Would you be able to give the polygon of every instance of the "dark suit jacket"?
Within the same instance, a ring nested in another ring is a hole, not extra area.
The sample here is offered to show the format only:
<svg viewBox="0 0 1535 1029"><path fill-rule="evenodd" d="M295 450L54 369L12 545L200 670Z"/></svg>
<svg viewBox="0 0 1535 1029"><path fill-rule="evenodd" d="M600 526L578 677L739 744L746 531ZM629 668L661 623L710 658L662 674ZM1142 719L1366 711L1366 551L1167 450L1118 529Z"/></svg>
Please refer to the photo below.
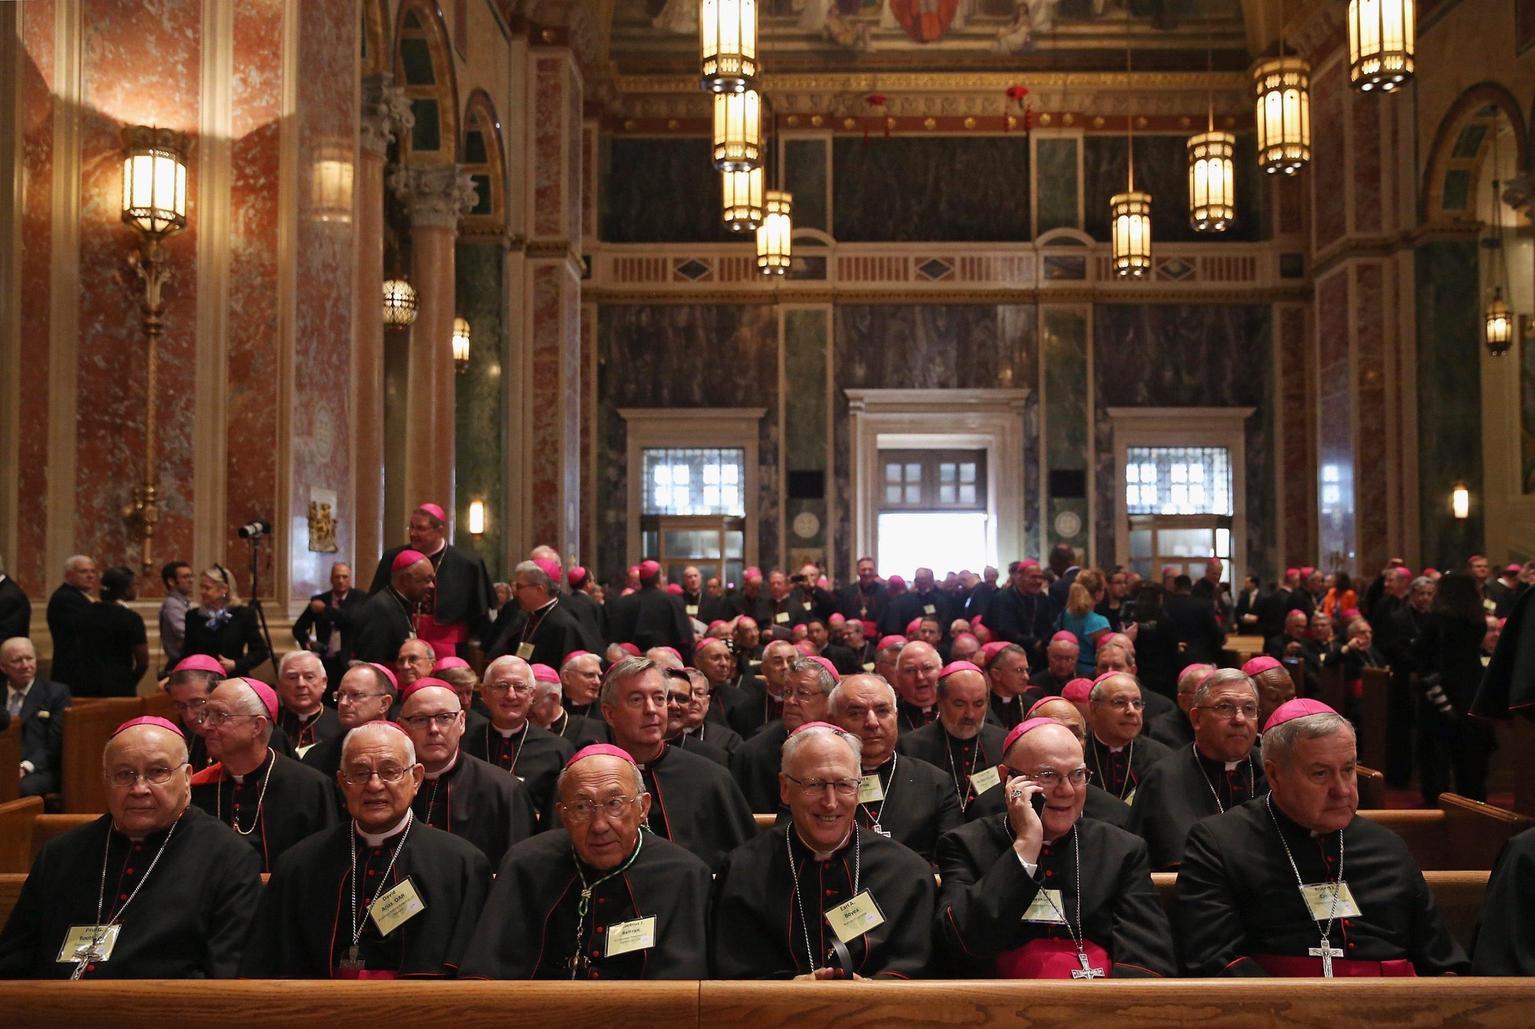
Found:
<svg viewBox="0 0 1535 1029"><path fill-rule="evenodd" d="M84 621L94 603L87 594L66 583L60 585L51 596L47 607L46 618L53 644L53 655L50 673L54 681L70 685L82 672L81 641Z"/></svg>
<svg viewBox="0 0 1535 1029"><path fill-rule="evenodd" d="M668 645L679 651L684 661L691 660L693 644L692 628L680 605L673 602L672 598L651 585L606 604L608 619L608 643L631 642L643 651L657 646Z"/></svg>
<svg viewBox="0 0 1535 1029"><path fill-rule="evenodd" d="M65 684L36 678L27 693L20 712L21 760L32 763L35 772L51 776L52 787L42 792L55 792L59 787L59 775L62 752L63 726L63 711L72 703L69 691ZM8 692L8 685L0 688Z"/></svg>
<svg viewBox="0 0 1535 1029"><path fill-rule="evenodd" d="M233 676L243 676L269 659L267 647L261 635L255 609L244 605L227 608L231 617L215 629L208 629L207 614L200 606L191 609L187 612L183 657L198 654L228 658L234 662Z"/></svg>
<svg viewBox="0 0 1535 1029"><path fill-rule="evenodd" d="M495 597L488 571L482 559L472 553L448 544L437 567L434 618L440 624L466 623L472 638L483 640L490 621L487 615ZM383 554L370 587L370 594L377 595L390 584L392 564L396 556L408 547L398 546L388 550Z"/></svg>
<svg viewBox="0 0 1535 1029"><path fill-rule="evenodd" d="M367 596L361 590L351 589L340 606L334 606L334 591L330 590L314 595L310 601L319 600L327 607L324 613L316 614L307 606L292 627L293 636L300 649L310 649L309 634L313 629L315 652L323 655L327 652L333 632L340 632L341 645L339 656L345 658L349 656L354 626L353 620L367 600Z"/></svg>
<svg viewBox="0 0 1535 1029"><path fill-rule="evenodd" d="M9 576L0 575L0 640L16 637L28 637L31 612L30 602L24 590Z"/></svg>
<svg viewBox="0 0 1535 1029"><path fill-rule="evenodd" d="M380 663L392 667L401 645L412 633L412 625L403 599L387 584L383 590L373 593L362 606L353 620L353 657L360 661Z"/></svg>

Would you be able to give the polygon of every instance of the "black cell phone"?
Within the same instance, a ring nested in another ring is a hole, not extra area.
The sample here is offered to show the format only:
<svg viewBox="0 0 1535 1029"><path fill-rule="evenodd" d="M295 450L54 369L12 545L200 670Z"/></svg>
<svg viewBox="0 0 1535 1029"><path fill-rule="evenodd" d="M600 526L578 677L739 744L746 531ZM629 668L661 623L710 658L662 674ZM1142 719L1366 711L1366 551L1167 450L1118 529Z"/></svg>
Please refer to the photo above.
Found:
<svg viewBox="0 0 1535 1029"><path fill-rule="evenodd" d="M1043 811L1046 803L1046 799L1043 792L1037 792L1030 798L1030 802L1037 816L1042 816Z"/></svg>

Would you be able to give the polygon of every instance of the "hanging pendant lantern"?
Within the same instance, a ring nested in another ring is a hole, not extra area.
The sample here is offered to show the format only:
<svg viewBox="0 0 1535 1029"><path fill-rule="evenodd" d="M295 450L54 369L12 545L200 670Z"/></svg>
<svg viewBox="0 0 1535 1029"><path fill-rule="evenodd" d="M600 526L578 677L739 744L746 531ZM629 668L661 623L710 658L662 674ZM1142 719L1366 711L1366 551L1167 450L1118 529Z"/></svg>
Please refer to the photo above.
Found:
<svg viewBox="0 0 1535 1029"><path fill-rule="evenodd" d="M761 166L761 111L759 94L753 89L738 93L723 93L714 95L713 130L713 159L716 169L723 171L747 171Z"/></svg>
<svg viewBox="0 0 1535 1029"><path fill-rule="evenodd" d="M1191 226L1199 232L1223 232L1235 218L1234 191L1234 154L1237 139L1234 134L1222 131L1210 131L1191 137L1187 140L1189 213Z"/></svg>
<svg viewBox="0 0 1535 1029"><path fill-rule="evenodd" d="M721 173L724 223L732 232L745 232L754 230L762 223L764 215L764 170L760 167L747 171L726 171Z"/></svg>
<svg viewBox="0 0 1535 1029"><path fill-rule="evenodd" d="M742 92L754 84L758 74L757 47L758 12L757 0L700 0L699 19L701 54L701 86L706 91L715 93Z"/></svg>
<svg viewBox="0 0 1535 1029"><path fill-rule="evenodd" d="M1299 57L1280 57L1259 63L1254 70L1258 158L1259 166L1269 173L1293 174L1309 163L1311 156L1309 64Z"/></svg>
<svg viewBox="0 0 1535 1029"><path fill-rule="evenodd" d="M765 194L764 217L756 232L757 265L760 272L770 275L784 275L789 268L791 256L792 214L792 193L780 190L768 190Z"/></svg>
<svg viewBox="0 0 1535 1029"><path fill-rule="evenodd" d="M1350 0L1348 14L1350 77L1355 87L1366 92L1376 89L1389 92L1411 79L1414 73L1415 29L1415 0Z"/></svg>
<svg viewBox="0 0 1535 1029"><path fill-rule="evenodd" d="M382 316L384 325L406 327L415 322L419 308L419 303L416 292L409 282L402 278L385 280L382 287Z"/></svg>
<svg viewBox="0 0 1535 1029"><path fill-rule="evenodd" d="M1484 319L1485 326L1484 335L1485 345L1492 356L1504 356L1512 347L1514 319L1511 310L1502 297L1501 287L1495 287L1493 298L1486 309Z"/></svg>
<svg viewBox="0 0 1535 1029"><path fill-rule="evenodd" d="M1150 216L1152 197L1148 192L1134 190L1132 180L1132 189L1111 197L1111 236L1114 273L1120 277L1142 278L1151 270L1151 227Z"/></svg>

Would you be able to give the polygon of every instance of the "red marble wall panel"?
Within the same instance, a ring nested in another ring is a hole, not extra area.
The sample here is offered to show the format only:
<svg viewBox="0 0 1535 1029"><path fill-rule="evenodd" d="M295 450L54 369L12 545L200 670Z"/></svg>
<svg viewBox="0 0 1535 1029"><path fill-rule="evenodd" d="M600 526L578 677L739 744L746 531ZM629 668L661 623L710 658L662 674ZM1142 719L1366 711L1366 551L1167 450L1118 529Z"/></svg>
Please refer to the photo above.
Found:
<svg viewBox="0 0 1535 1029"><path fill-rule="evenodd" d="M1389 546L1388 513L1389 486L1387 464L1383 318L1384 314L1383 269L1379 263L1355 265L1352 301L1355 313L1356 335L1356 381L1354 385L1360 443L1356 461L1356 483L1359 560L1361 569L1369 573L1384 564Z"/></svg>
<svg viewBox="0 0 1535 1029"><path fill-rule="evenodd" d="M1362 93L1350 91L1349 105L1352 124L1351 146L1352 172L1353 231L1360 233L1380 232L1382 221L1381 169L1382 163L1382 142L1380 128L1380 104L1396 98L1382 96L1376 92Z"/></svg>
<svg viewBox="0 0 1535 1029"><path fill-rule="evenodd" d="M556 237L568 230L570 214L565 210L566 172L562 158L562 146L566 138L564 122L567 116L567 103L565 76L566 58L548 53L535 58L533 166L534 184L534 209L533 232L537 236Z"/></svg>
<svg viewBox="0 0 1535 1029"><path fill-rule="evenodd" d="M565 191L567 236L575 244L582 239L583 224L584 182L583 171L587 157L583 146L582 92L574 72L568 72L564 84L566 91L565 135L566 139L565 152L568 156Z"/></svg>
<svg viewBox="0 0 1535 1029"><path fill-rule="evenodd" d="M583 127L581 134L582 190L582 216L583 240L596 241L598 233L597 223L598 217L598 190L596 170L598 143L598 130L596 124Z"/></svg>
<svg viewBox="0 0 1535 1029"><path fill-rule="evenodd" d="M1312 139L1313 159L1311 171L1315 250L1321 251L1346 233L1346 186L1349 181L1345 149L1346 90L1350 88L1346 78L1346 70L1340 62L1335 61L1313 78L1312 101Z"/></svg>
<svg viewBox="0 0 1535 1029"><path fill-rule="evenodd" d="M582 358L580 281L567 266L562 291L562 321L560 337L561 377L558 408L563 426L561 452L564 505L561 515L563 529L560 546L565 550L576 544L580 534L580 499L583 495L581 470L582 388L581 368Z"/></svg>
<svg viewBox="0 0 1535 1029"><path fill-rule="evenodd" d="M196 250L198 219L196 131L200 115L201 4L195 0L125 0L90 6L83 20L82 75L78 379L75 547L106 564L136 563L138 551L118 511L144 474L147 361L139 314L140 285L125 263L137 238L120 220L122 157L120 131L123 125L156 125L188 133L191 143L188 180L188 228L167 241L171 278L165 294L165 331L159 342L157 479L160 497L160 519L153 553L157 561L191 554L192 392L196 350ZM141 595L161 593L158 576L150 575L141 582Z"/></svg>
<svg viewBox="0 0 1535 1029"><path fill-rule="evenodd" d="M299 182L296 242L296 308L292 402L290 487L285 509L291 527L290 596L299 600L328 587L329 566L333 560L357 560L359 576L370 575L377 554L353 555L355 514L345 503L351 492L351 400L346 384L351 381L352 293L355 265L351 218L334 212L350 204L350 196L324 196L326 177L317 181L312 171L320 161L352 162L358 115L355 60L357 21L352 0L306 0L300 6L297 125ZM336 553L309 551L308 508L314 490L334 492L343 508L336 512ZM361 469L357 475L377 475L377 470Z"/></svg>
<svg viewBox="0 0 1535 1029"><path fill-rule="evenodd" d="M282 0L247 0L234 7L233 40L229 286L224 423L227 447L226 524L223 528L225 564L236 571L243 591L249 591L249 545L236 535L236 527L256 518L275 520L277 499L279 380L279 296L277 264L282 53ZM261 594L270 597L273 580L272 547L262 547Z"/></svg>
<svg viewBox="0 0 1535 1029"><path fill-rule="evenodd" d="M19 7L21 56L17 85L23 118L20 159L24 170L20 212L24 245L19 273L20 296L11 299L20 306L20 321L25 337L19 353L18 522L16 526L16 552L7 556L7 570L33 598L45 597L59 575L58 569L46 568L46 527L52 512L47 511L49 402L50 266L52 261L51 220L53 153L54 0L39 0Z"/></svg>
<svg viewBox="0 0 1535 1029"><path fill-rule="evenodd" d="M567 345L561 320L565 305L566 276L562 264L540 263L532 266L532 327L533 351L529 402L533 409L546 412L557 411L562 393L561 374ZM529 523L533 544L558 545L561 521L560 488L565 472L561 441L563 425L559 417L550 416L533 419L529 469L530 481L527 486L531 499Z"/></svg>
<svg viewBox="0 0 1535 1029"><path fill-rule="evenodd" d="M1276 372L1280 383L1281 411L1279 423L1282 427L1279 458L1283 468L1285 488L1281 500L1286 552L1282 556L1286 568L1314 564L1316 548L1312 530L1312 521L1316 502L1315 393L1309 372L1305 309L1291 304L1280 309L1279 322L1280 361Z"/></svg>

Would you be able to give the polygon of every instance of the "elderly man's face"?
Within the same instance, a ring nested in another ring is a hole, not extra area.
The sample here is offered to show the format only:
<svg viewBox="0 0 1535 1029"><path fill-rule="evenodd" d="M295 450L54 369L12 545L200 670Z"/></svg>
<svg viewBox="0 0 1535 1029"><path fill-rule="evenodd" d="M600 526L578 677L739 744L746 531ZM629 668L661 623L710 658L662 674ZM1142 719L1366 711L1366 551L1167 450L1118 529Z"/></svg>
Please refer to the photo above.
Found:
<svg viewBox="0 0 1535 1029"><path fill-rule="evenodd" d="M649 814L651 798L636 781L638 777L634 766L621 758L598 753L583 759L570 767L561 780L557 812L579 859L597 871L607 871L617 867L634 851L641 825Z"/></svg>
<svg viewBox="0 0 1535 1029"><path fill-rule="evenodd" d="M790 588L787 578L781 571L774 570L768 576L769 597L775 601L782 599L788 596Z"/></svg>
<svg viewBox="0 0 1535 1029"><path fill-rule="evenodd" d="M853 651L855 655L861 657L867 642L864 632L862 622L858 620L851 620L845 624L842 639L843 644Z"/></svg>
<svg viewBox="0 0 1535 1029"><path fill-rule="evenodd" d="M1214 669L1208 666L1200 666L1192 670L1185 670L1178 679L1177 687L1176 702L1180 710L1186 713L1192 708L1195 694L1204 680Z"/></svg>
<svg viewBox="0 0 1535 1029"><path fill-rule="evenodd" d="M858 762L849 746L842 740L828 736L820 736L801 744L779 776L781 801L789 807L795 828L804 843L819 852L829 852L840 846L850 833L857 804L857 786L862 773Z"/></svg>
<svg viewBox="0 0 1535 1029"><path fill-rule="evenodd" d="M1006 652L996 655L988 666L987 671L994 692L1003 699L1010 699L1023 693L1028 687L1029 670L1027 656L1020 650Z"/></svg>
<svg viewBox="0 0 1535 1029"><path fill-rule="evenodd" d="M394 579L396 589L407 601L419 602L435 584L435 573L430 561L424 559L404 568Z"/></svg>
<svg viewBox="0 0 1535 1029"><path fill-rule="evenodd" d="M1204 704L1192 708L1190 714L1198 749L1208 758L1223 762L1243 761L1250 753L1258 732L1258 701L1256 689L1239 682L1220 686L1212 692Z"/></svg>
<svg viewBox="0 0 1535 1029"><path fill-rule="evenodd" d="M424 513L417 512L410 516L408 526L408 537L412 548L429 555L436 551L444 539L442 527L434 526L431 517Z"/></svg>
<svg viewBox="0 0 1535 1029"><path fill-rule="evenodd" d="M1026 594L1036 594L1041 591L1043 584L1043 571L1038 565L1029 565L1019 570L1018 575L1019 588Z"/></svg>
<svg viewBox="0 0 1535 1029"><path fill-rule="evenodd" d="M1314 739L1299 738L1295 741L1287 760L1277 763L1265 756L1264 766L1274 801L1296 823L1313 832L1333 832L1348 826L1358 808L1355 737L1351 729L1343 726L1330 735Z"/></svg>
<svg viewBox="0 0 1535 1029"><path fill-rule="evenodd" d="M951 648L951 660L961 660L974 662L980 648L980 644L977 638L967 633L959 638L955 639Z"/></svg>
<svg viewBox="0 0 1535 1029"><path fill-rule="evenodd" d="M755 621L744 617L738 619L732 631L732 638L743 652L749 653L753 652L760 642L760 635L759 628Z"/></svg>
<svg viewBox="0 0 1535 1029"><path fill-rule="evenodd" d="M107 786L107 807L117 828L132 838L139 838L168 827L185 811L190 799L190 767L185 761L185 744L176 734L153 725L140 725L124 730L109 742L103 755L103 770Z"/></svg>
<svg viewBox="0 0 1535 1029"><path fill-rule="evenodd" d="M846 679L840 685L838 710L829 711L828 720L847 731L859 736L863 743L862 764L865 769L877 768L888 760L894 751L898 737L898 717L895 702L886 686L873 677L860 675Z"/></svg>
<svg viewBox="0 0 1535 1029"><path fill-rule="evenodd" d="M65 572L65 581L79 590L94 591L99 579L98 568L94 560L86 559L73 564Z"/></svg>
<svg viewBox="0 0 1535 1029"><path fill-rule="evenodd" d="M426 643L417 639L410 639L402 643L396 658L395 669L398 683L401 690L430 673L433 661L431 654Z"/></svg>
<svg viewBox="0 0 1535 1029"><path fill-rule="evenodd" d="M337 690L337 719L344 728L351 729L367 722L386 718L393 701L390 693L377 685L377 674L374 670L354 667L344 674Z"/></svg>
<svg viewBox="0 0 1535 1029"><path fill-rule="evenodd" d="M7 642L0 650L0 669L11 686L20 689L33 681L36 675L36 663L35 650L31 642L25 638L17 638Z"/></svg>
<svg viewBox="0 0 1535 1029"><path fill-rule="evenodd" d="M1349 626L1349 639L1355 643L1357 649L1363 650L1373 646L1373 629L1369 623L1361 619L1353 621Z"/></svg>
<svg viewBox="0 0 1535 1029"><path fill-rule="evenodd" d="M1144 703L1139 686L1129 676L1118 676L1099 685L1100 698L1090 701L1088 721L1095 735L1106 744L1117 747L1127 744L1141 732Z"/></svg>
<svg viewBox="0 0 1535 1029"><path fill-rule="evenodd" d="M1044 789L1045 806L1040 816L1046 840L1056 840L1067 833L1080 817L1087 795L1087 783L1073 784L1070 775L1084 767L1082 745L1070 729L1064 726L1041 726L1021 736L1005 756L1004 776L1010 784L1015 777L1039 784L1042 778L1055 780Z"/></svg>
<svg viewBox="0 0 1535 1029"><path fill-rule="evenodd" d="M350 566L343 564L338 564L332 567L330 575L330 582L334 591L340 593L350 592L352 575Z"/></svg>
<svg viewBox="0 0 1535 1029"><path fill-rule="evenodd" d="M667 723L667 686L660 669L651 669L619 683L612 702L602 704L602 712L611 729L616 743L632 752L633 748L650 749L660 744L665 735Z"/></svg>
<svg viewBox="0 0 1535 1029"><path fill-rule="evenodd" d="M265 718L247 713L247 698L251 696L249 687L241 680L225 680L212 691L204 708L203 720L196 728L205 738L209 756L219 760L226 760L249 753L265 745L268 730Z"/></svg>
<svg viewBox="0 0 1535 1029"><path fill-rule="evenodd" d="M941 664L938 654L931 645L920 641L915 641L903 647L897 659L896 687L903 700L910 705L923 709L931 708L937 701L937 685Z"/></svg>
<svg viewBox="0 0 1535 1029"><path fill-rule="evenodd" d="M1425 613L1430 609L1435 593L1435 583L1429 582L1410 590L1409 604L1420 613Z"/></svg>
<svg viewBox="0 0 1535 1029"><path fill-rule="evenodd" d="M920 593L926 593L934 588L934 572L928 568L918 568L915 572L913 578L913 588Z"/></svg>
<svg viewBox="0 0 1535 1029"><path fill-rule="evenodd" d="M1307 617L1303 611L1295 610L1287 614L1285 620L1285 633L1289 638L1298 640L1306 638L1308 626Z"/></svg>
<svg viewBox="0 0 1535 1029"><path fill-rule="evenodd" d="M601 671L600 660L594 655L586 655L567 662L561 672L561 682L566 697L571 704L581 706L588 705L596 700L601 684Z"/></svg>
<svg viewBox="0 0 1535 1029"><path fill-rule="evenodd" d="M1310 627L1312 639L1324 643L1333 640L1334 630L1331 618L1326 615L1319 613L1312 618Z"/></svg>
<svg viewBox="0 0 1535 1029"><path fill-rule="evenodd" d="M779 640L769 644L765 650L760 668L762 676L773 691L780 694L786 688L789 666L797 653L791 643Z"/></svg>
<svg viewBox="0 0 1535 1029"><path fill-rule="evenodd" d="M707 679L694 673L690 678L690 699L685 726L687 730L693 730L701 726L708 714L712 698L711 687Z"/></svg>
<svg viewBox="0 0 1535 1029"><path fill-rule="evenodd" d="M828 694L822 690L819 673L812 670L790 673L785 691L782 717L785 727L791 731L804 723L814 721L824 721L826 717Z"/></svg>
<svg viewBox="0 0 1535 1029"><path fill-rule="evenodd" d="M490 713L491 720L499 729L519 729L527 719L535 690L532 668L527 662L517 658L497 659L488 669L481 689L482 697Z"/></svg>
<svg viewBox="0 0 1535 1029"><path fill-rule="evenodd" d="M1085 741L1087 732L1087 723L1077 705L1063 698L1053 697L1040 703L1033 709L1031 717L1049 717L1069 728L1079 741Z"/></svg>
<svg viewBox="0 0 1535 1029"><path fill-rule="evenodd" d="M1047 659L1049 672L1056 679L1065 681L1075 677L1080 647L1076 644L1065 640L1051 643L1047 646Z"/></svg>
<svg viewBox="0 0 1535 1029"><path fill-rule="evenodd" d="M985 680L979 672L961 671L952 673L945 681L943 696L938 700L940 718L946 731L953 737L963 740L972 739L978 735L984 722L989 705L988 694Z"/></svg>
<svg viewBox="0 0 1535 1029"><path fill-rule="evenodd" d="M711 684L721 684L729 681L734 673L735 667L734 658L729 648L720 644L712 644L695 651L695 664Z"/></svg>
<svg viewBox="0 0 1535 1029"><path fill-rule="evenodd" d="M461 703L456 693L447 689L431 686L419 690L409 697L402 706L399 721L410 737L416 749L418 759L429 772L443 768L457 754L465 726Z"/></svg>
<svg viewBox="0 0 1535 1029"><path fill-rule="evenodd" d="M278 690L285 708L301 716L307 716L320 708L327 683L324 667L314 654L300 652L284 664L278 682Z"/></svg>
<svg viewBox="0 0 1535 1029"><path fill-rule="evenodd" d="M689 566L683 570L682 583L684 590L690 594L696 594L700 592L702 581L701 573L697 567Z"/></svg>
<svg viewBox="0 0 1535 1029"><path fill-rule="evenodd" d="M1123 647L1104 645L1099 648L1096 664L1097 674L1101 675L1110 672L1134 672L1134 665L1129 654Z"/></svg>
<svg viewBox="0 0 1535 1029"><path fill-rule="evenodd" d="M1252 677L1258 688L1260 710L1257 722L1259 726L1265 725L1268 719L1281 705L1294 698L1295 692L1294 682L1287 670L1283 668L1267 669Z"/></svg>
<svg viewBox="0 0 1535 1029"><path fill-rule="evenodd" d="M409 808L424 776L422 764L409 762L405 738L392 728L380 727L360 734L344 752L338 779L349 813L362 831L377 834L386 831L399 823Z"/></svg>

